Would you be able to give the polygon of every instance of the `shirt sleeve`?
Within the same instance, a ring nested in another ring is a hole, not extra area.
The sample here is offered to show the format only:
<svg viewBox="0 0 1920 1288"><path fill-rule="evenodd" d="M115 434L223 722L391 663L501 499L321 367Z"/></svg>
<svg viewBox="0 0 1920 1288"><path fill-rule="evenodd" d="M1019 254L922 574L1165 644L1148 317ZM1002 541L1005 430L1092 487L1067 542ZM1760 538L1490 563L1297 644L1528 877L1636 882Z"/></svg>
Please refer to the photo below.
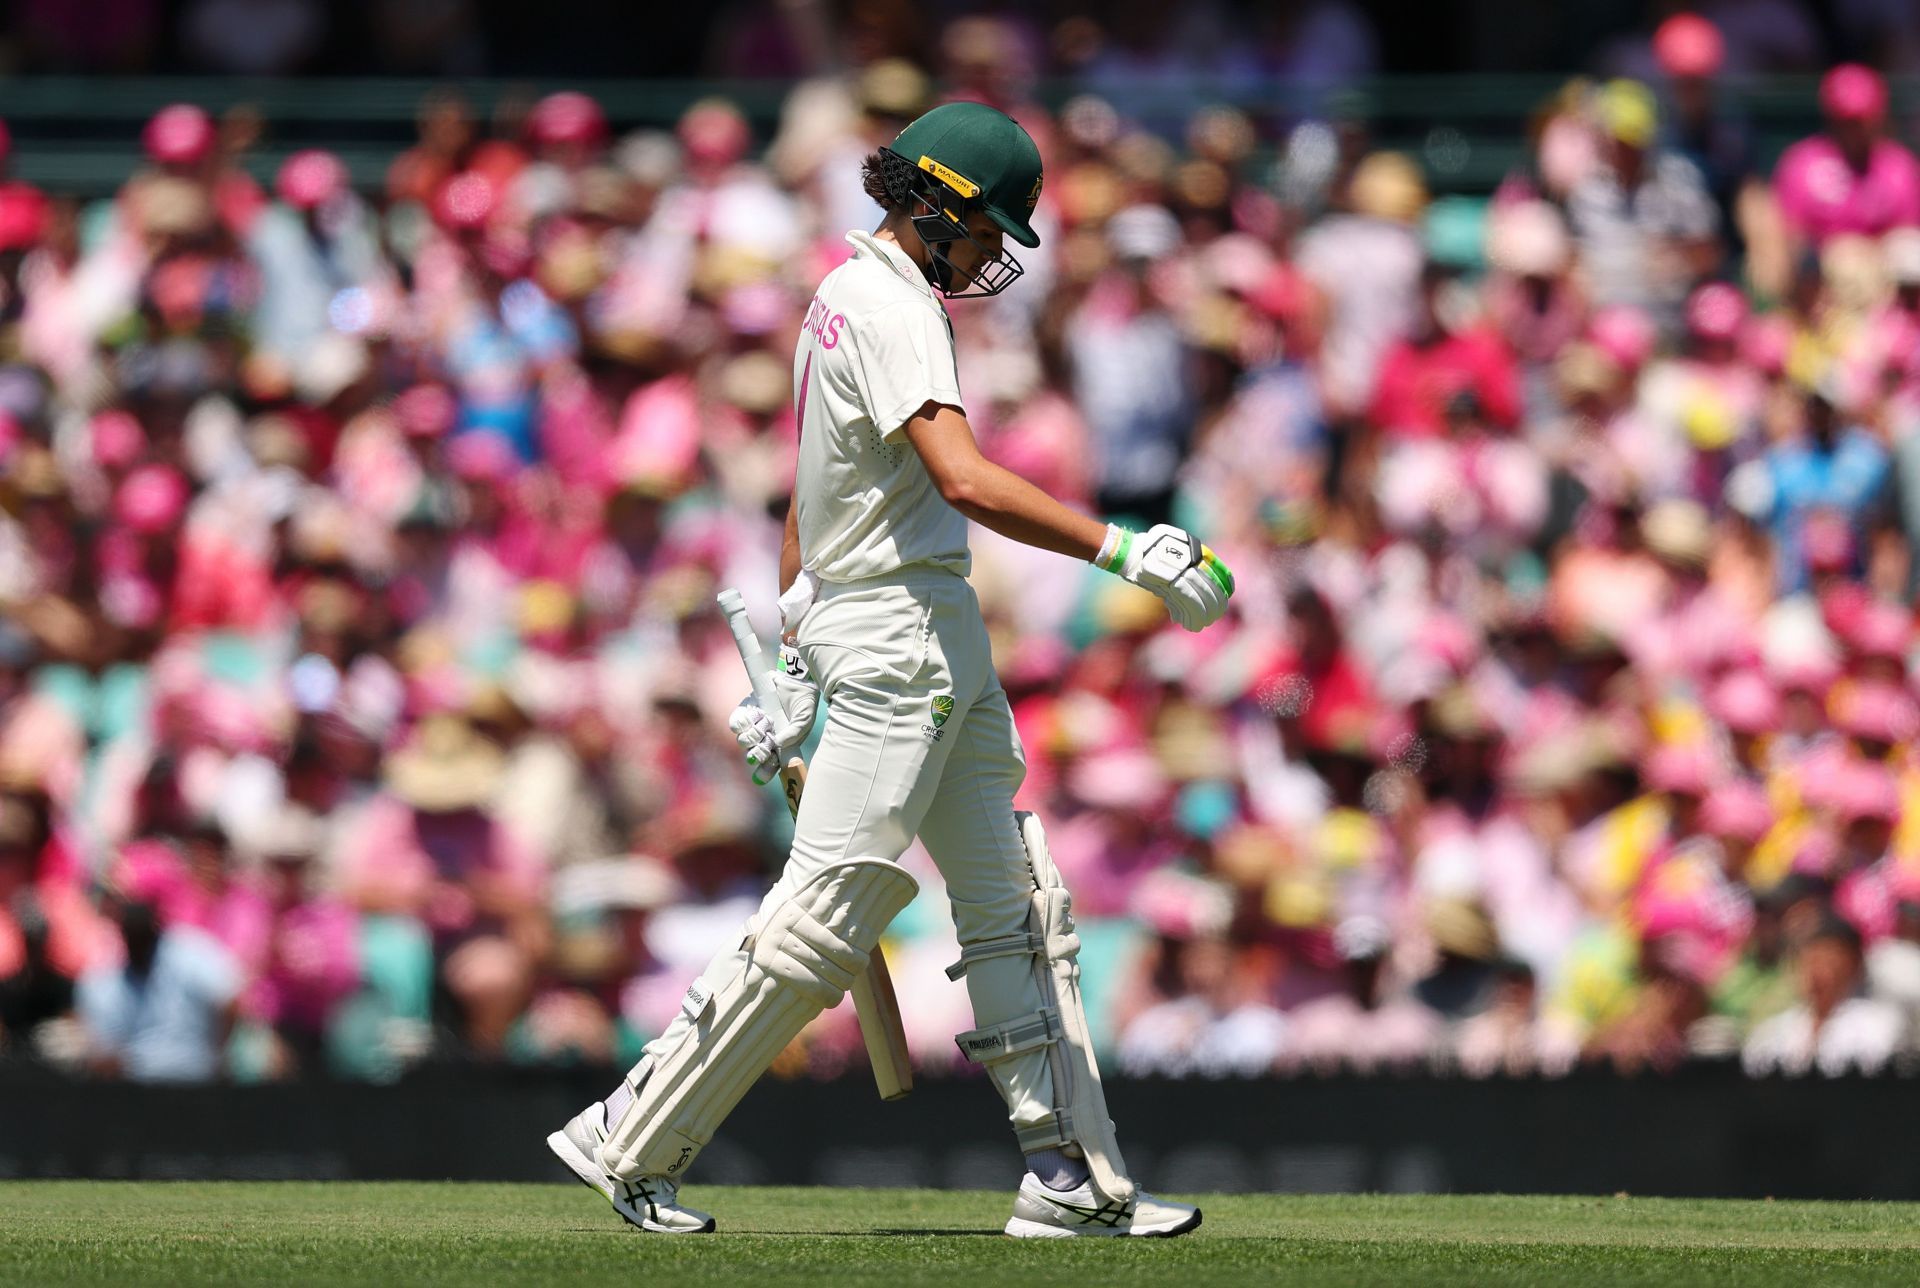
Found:
<svg viewBox="0 0 1920 1288"><path fill-rule="evenodd" d="M238 997L245 983L237 962L221 942L207 935L193 935L182 940L182 964L183 974L198 997L214 1008L224 1008Z"/></svg>
<svg viewBox="0 0 1920 1288"><path fill-rule="evenodd" d="M126 1001L126 991L117 968L97 968L81 976L75 991L76 1010L96 1049L106 1051L118 1050L128 1041L131 1017Z"/></svg>
<svg viewBox="0 0 1920 1288"><path fill-rule="evenodd" d="M854 373L868 418L885 440L896 441L908 419L929 401L962 407L952 337L943 314L915 303L905 302L885 306L855 324Z"/></svg>
<svg viewBox="0 0 1920 1288"><path fill-rule="evenodd" d="M1703 176L1691 161L1679 156L1671 156L1667 159L1667 173L1664 177L1670 193L1672 234L1677 237L1697 240L1711 237L1717 230L1719 218Z"/></svg>

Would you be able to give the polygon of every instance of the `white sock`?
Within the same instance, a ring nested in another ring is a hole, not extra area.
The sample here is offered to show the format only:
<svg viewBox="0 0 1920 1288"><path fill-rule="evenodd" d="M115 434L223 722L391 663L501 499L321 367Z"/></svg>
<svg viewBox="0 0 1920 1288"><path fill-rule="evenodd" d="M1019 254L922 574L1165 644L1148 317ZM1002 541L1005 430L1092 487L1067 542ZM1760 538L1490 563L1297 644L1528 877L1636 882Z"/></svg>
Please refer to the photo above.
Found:
<svg viewBox="0 0 1920 1288"><path fill-rule="evenodd" d="M634 1097L632 1089L623 1078L614 1091L602 1102L605 1116L605 1129L611 1131Z"/></svg>

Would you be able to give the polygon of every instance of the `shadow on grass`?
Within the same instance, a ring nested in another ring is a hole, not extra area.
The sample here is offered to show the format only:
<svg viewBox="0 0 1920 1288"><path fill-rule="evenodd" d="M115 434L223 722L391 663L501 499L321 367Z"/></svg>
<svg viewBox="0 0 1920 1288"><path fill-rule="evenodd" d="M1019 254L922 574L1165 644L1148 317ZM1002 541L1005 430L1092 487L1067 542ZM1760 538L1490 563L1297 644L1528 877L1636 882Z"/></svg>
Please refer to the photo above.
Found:
<svg viewBox="0 0 1920 1288"><path fill-rule="evenodd" d="M718 1236L743 1235L766 1238L859 1238L924 1236L929 1237L1005 1237L1002 1231L995 1229L969 1228L881 1228L859 1231L768 1230L737 1226L723 1226L714 1233ZM574 1235L592 1235L645 1239L664 1238L695 1243L707 1242L709 1235L674 1235L662 1236L629 1228L596 1227L567 1227L563 1233Z"/></svg>

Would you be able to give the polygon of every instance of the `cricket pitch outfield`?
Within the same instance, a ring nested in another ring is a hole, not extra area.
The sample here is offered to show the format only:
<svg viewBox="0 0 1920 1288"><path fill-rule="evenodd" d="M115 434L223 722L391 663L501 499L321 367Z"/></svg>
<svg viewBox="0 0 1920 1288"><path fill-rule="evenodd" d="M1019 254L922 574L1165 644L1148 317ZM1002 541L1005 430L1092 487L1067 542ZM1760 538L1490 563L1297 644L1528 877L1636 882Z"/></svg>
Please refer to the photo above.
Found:
<svg viewBox="0 0 1920 1288"><path fill-rule="evenodd" d="M1178 1240L1014 1241L998 1234L1012 1198L1000 1192L687 1187L688 1202L716 1213L720 1234L671 1238L628 1230L599 1198L578 1185L360 1183L0 1182L0 1285L255 1283L564 1286L775 1284L788 1288L1116 1285L1597 1284L1909 1284L1920 1281L1920 1204L1692 1201L1620 1197L1204 1196L1205 1226Z"/></svg>

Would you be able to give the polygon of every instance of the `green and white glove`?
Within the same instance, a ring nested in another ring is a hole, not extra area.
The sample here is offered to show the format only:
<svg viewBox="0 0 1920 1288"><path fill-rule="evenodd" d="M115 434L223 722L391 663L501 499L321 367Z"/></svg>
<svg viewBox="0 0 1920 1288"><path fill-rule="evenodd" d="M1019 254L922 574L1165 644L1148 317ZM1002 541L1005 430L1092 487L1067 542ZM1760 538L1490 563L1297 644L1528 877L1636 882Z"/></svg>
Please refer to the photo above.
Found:
<svg viewBox="0 0 1920 1288"><path fill-rule="evenodd" d="M770 712L763 709L755 696L750 695L736 707L729 719L729 726L753 771L752 780L759 786L771 781L788 752L806 739L817 714L819 690L798 652L791 645L781 645L779 664L772 677L780 709Z"/></svg>
<svg viewBox="0 0 1920 1288"><path fill-rule="evenodd" d="M1103 546L1094 564L1156 594L1166 603L1171 619L1186 630L1198 632L1223 616L1235 585L1232 573L1218 557L1189 532L1167 524L1157 525L1143 535L1109 524Z"/></svg>

